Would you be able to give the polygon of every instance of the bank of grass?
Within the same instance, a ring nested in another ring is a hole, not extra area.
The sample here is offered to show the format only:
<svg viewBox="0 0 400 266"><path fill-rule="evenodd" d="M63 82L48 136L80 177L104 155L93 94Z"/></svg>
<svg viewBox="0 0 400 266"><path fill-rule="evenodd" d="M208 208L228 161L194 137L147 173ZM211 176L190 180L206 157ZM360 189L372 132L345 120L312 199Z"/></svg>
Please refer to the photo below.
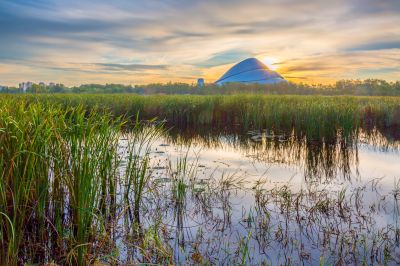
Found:
<svg viewBox="0 0 400 266"><path fill-rule="evenodd" d="M242 130L247 130L257 128L289 132L293 131L300 134L307 134L310 138L329 137L336 136L338 132L348 135L362 128L369 130L376 129L380 130L397 129L400 125L400 97L370 97L348 96L288 96L266 95L237 95L227 96L219 95L205 96L183 95L162 95L142 96L125 94L105 95L88 95L61 94L57 95L41 95L5 96L10 100L24 101L28 103L37 101L49 104L61 104L64 108L81 105L90 110L95 108L109 112L114 116L135 117L138 113L141 119L151 119L156 117L160 120L165 120L168 125L178 127L188 127L203 128L207 127L220 128L236 127Z"/></svg>

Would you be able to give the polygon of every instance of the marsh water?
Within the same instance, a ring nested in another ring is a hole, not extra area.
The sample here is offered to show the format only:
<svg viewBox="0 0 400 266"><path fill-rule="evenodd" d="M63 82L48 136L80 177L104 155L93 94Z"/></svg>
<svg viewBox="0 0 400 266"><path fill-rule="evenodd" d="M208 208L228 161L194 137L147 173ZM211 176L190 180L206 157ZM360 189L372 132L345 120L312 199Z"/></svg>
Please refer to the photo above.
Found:
<svg viewBox="0 0 400 266"><path fill-rule="evenodd" d="M354 136L346 138L339 135L333 139L309 139L289 133L275 132L265 129L242 132L207 131L203 133L194 130L172 129L151 143L149 179L142 206L141 221L143 228L156 230L166 244L165 249L172 251L174 262L178 264L199 263L223 264L272 265L358 264L373 265L381 263L395 264L400 262L400 223L398 202L400 195L400 142L394 134L383 134L377 131L359 132ZM115 237L118 241L122 261L137 261L140 257L135 238L126 237L130 229L129 220L121 218ZM121 167L124 167L124 148L128 145L129 137L125 136L120 139Z"/></svg>

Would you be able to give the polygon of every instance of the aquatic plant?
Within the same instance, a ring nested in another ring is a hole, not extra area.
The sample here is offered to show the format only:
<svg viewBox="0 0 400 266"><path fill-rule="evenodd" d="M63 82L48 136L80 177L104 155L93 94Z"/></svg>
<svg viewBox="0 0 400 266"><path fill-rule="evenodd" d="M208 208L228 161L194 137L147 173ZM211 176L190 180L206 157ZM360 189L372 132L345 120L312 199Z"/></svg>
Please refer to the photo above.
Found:
<svg viewBox="0 0 400 266"><path fill-rule="evenodd" d="M27 103L23 101L3 101L0 110L0 205L1 209L0 220L0 264L18 264L22 262L43 262L53 259L66 263L84 265L91 261L102 244L99 237L107 234L109 222L116 218L115 207L119 161L118 156L118 143L124 121L95 109L88 111L81 106L60 108L60 106L42 103ZM143 178L147 165L145 160L135 164L131 161L126 174L132 181L135 195L134 208L137 215L143 186ZM133 158L138 154L137 145L142 145L157 134L157 130L148 128L146 132L139 130L130 134L135 137L131 142L135 149L128 150L128 157Z"/></svg>

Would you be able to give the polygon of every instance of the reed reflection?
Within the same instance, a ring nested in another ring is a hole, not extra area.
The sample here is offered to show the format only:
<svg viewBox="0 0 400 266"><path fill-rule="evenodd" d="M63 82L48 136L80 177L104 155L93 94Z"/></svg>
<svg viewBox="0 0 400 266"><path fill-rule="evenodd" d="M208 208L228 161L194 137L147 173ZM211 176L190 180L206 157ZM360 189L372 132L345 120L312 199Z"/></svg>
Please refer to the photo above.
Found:
<svg viewBox="0 0 400 266"><path fill-rule="evenodd" d="M251 159L258 162L263 162L267 164L279 164L294 165L304 170L304 176L305 180L314 181L327 181L336 178L342 178L348 180L353 176L358 176L359 154L359 149L363 144L375 149L378 149L383 152L399 148L400 144L397 131L390 130L384 131L375 128L350 132L339 130L334 135L310 136L303 132L294 130L288 132L271 130L244 130L238 127L218 129L202 128L179 128L175 127L170 129L167 135L167 139L176 145L182 144L187 145L197 144L208 149L222 148L226 145L237 150L242 154Z"/></svg>

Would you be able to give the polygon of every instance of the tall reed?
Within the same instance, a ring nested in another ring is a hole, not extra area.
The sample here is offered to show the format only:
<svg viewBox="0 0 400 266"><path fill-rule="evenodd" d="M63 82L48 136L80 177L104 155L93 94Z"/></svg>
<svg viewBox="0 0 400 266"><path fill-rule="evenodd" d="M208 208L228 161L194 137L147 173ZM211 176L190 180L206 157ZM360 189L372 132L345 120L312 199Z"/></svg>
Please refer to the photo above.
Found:
<svg viewBox="0 0 400 266"><path fill-rule="evenodd" d="M110 202L110 198L115 196L116 163L118 138L122 122L106 114L93 111L87 112L83 107L65 108L40 103L28 104L26 102L4 101L0 111L0 213L0 264L19 264L23 262L44 262L52 258L66 263L83 265L90 260L87 254L94 254L97 235L104 232L105 213L101 211Z"/></svg>

